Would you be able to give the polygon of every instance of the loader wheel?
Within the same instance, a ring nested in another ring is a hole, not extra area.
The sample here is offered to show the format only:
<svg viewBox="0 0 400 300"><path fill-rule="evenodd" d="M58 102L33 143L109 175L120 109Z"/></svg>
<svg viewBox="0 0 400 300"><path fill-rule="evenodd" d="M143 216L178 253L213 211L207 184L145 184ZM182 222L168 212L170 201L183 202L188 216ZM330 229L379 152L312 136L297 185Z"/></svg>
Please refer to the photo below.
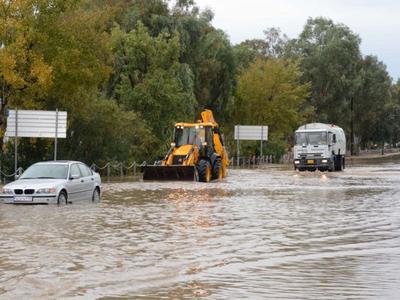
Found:
<svg viewBox="0 0 400 300"><path fill-rule="evenodd" d="M218 179L222 179L223 177L222 163L220 159L217 159L215 162L214 167L212 171L212 180Z"/></svg>
<svg viewBox="0 0 400 300"><path fill-rule="evenodd" d="M200 183L201 182L210 182L211 180L211 167L210 163L206 160L200 160L200 161L197 167L198 171L198 175Z"/></svg>

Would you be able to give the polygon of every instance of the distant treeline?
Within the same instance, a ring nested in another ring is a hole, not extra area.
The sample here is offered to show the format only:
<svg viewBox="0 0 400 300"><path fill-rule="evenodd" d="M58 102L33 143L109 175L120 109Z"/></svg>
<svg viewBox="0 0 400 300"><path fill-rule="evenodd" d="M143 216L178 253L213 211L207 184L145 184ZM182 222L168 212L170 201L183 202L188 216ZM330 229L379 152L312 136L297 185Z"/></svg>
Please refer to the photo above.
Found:
<svg viewBox="0 0 400 300"><path fill-rule="evenodd" d="M345 129L348 139L355 143L354 150L385 143L396 144L400 139L400 82L394 84L383 63L374 56L363 56L360 51L361 39L346 26L324 18L309 19L298 38L290 39L277 28L266 29L264 39L251 39L233 46L226 34L212 25L213 11L199 9L193 0L164 1L160 0L15 0L0 2L0 93L1 97L0 130L1 164L11 170L13 158L13 142L3 142L6 109L24 109L65 110L69 113L68 138L59 142L59 157L101 164L108 161L150 161L165 153L172 136L174 121L193 121L204 107L211 108L222 125L229 148L233 153L232 129L235 124L266 124L271 128L267 154L281 155L291 147L293 130L302 123L314 121L338 124ZM45 139L25 139L19 143L20 164L24 167L35 161L53 158L53 141ZM257 154L258 143L243 143L242 154Z"/></svg>

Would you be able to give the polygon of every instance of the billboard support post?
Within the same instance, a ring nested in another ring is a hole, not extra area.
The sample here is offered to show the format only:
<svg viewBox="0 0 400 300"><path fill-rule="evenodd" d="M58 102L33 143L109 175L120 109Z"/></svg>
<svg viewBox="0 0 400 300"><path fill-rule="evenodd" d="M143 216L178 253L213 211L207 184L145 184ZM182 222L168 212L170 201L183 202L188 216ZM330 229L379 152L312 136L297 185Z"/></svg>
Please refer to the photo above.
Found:
<svg viewBox="0 0 400 300"><path fill-rule="evenodd" d="M18 162L18 109L16 109L15 112L15 145L14 162L14 167L15 177L17 176Z"/></svg>
<svg viewBox="0 0 400 300"><path fill-rule="evenodd" d="M55 137L54 154L54 161L58 160L57 159L57 147L58 131L58 109L56 109L56 114L55 131Z"/></svg>
<svg viewBox="0 0 400 300"><path fill-rule="evenodd" d="M240 164L240 139L239 137L237 140L237 166L241 165ZM239 128L238 126L237 131L238 138L239 136L240 138Z"/></svg>
<svg viewBox="0 0 400 300"><path fill-rule="evenodd" d="M261 126L261 135L260 150L260 155L262 158L263 154L263 134L264 126Z"/></svg>

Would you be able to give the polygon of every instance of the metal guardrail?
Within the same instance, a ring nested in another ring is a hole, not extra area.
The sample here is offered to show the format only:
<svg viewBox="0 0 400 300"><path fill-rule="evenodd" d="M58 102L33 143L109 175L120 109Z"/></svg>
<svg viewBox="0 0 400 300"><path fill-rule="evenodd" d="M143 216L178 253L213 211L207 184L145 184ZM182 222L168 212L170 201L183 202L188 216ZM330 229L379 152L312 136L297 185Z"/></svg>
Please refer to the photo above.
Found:
<svg viewBox="0 0 400 300"><path fill-rule="evenodd" d="M265 156L261 156L241 157L232 157L230 161L230 167L250 168L263 165L270 164L273 162L273 156L271 155L267 155Z"/></svg>
<svg viewBox="0 0 400 300"><path fill-rule="evenodd" d="M121 162L109 162L102 166L99 166L94 163L90 166L92 170L96 171L107 178L109 182L111 178L115 178L119 177L121 178L131 176L136 177L141 174L141 167L147 164L146 162L139 164L135 162L128 165ZM272 163L273 159L273 155L265 156L239 157L239 159L236 157L232 157L230 161L230 167L251 168Z"/></svg>
<svg viewBox="0 0 400 300"><path fill-rule="evenodd" d="M16 172L12 173L13 174L9 174L5 172L3 172L0 168L0 183L4 182L10 178L11 178L15 179L17 175L21 175L23 173L24 169L21 167L19 167Z"/></svg>
<svg viewBox="0 0 400 300"><path fill-rule="evenodd" d="M147 164L144 162L140 164L136 162L129 164L125 164L121 162L107 162L104 166L100 166L95 163L91 164L90 168L95 171L106 177L108 182L113 178L122 178L131 176L134 177L141 175L141 167ZM250 157L232 157L230 161L230 167L247 168L252 168L258 166L272 163L273 157L271 156L254 156ZM17 175L21 175L23 173L24 169L21 167L16 170L18 171L11 174L6 173L0 169L0 183L7 181L13 180Z"/></svg>
<svg viewBox="0 0 400 300"><path fill-rule="evenodd" d="M112 177L118 177L118 176L122 178L125 176L132 176L134 177L141 173L140 167L144 165L146 163L139 164L135 162L129 165L125 165L125 164L121 162L113 163L109 162L102 166L98 166L97 164L93 163L90 167L91 169L107 177L107 181L110 181L111 176Z"/></svg>

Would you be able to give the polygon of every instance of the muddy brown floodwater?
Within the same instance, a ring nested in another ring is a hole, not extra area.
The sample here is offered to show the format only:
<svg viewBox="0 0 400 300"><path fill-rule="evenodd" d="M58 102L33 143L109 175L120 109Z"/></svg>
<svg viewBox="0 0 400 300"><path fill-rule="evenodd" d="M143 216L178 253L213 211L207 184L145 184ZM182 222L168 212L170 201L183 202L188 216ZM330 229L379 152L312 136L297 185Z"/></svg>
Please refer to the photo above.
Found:
<svg viewBox="0 0 400 300"><path fill-rule="evenodd" d="M0 205L0 299L140 299L181 298L234 299L243 298L260 299L400 299L400 164L389 163L381 165L368 165L352 167L341 173L296 173L292 170L275 168L260 170L233 170L225 181L212 184L168 182L104 184L105 193L100 204L76 204L65 206L18 206Z"/></svg>

